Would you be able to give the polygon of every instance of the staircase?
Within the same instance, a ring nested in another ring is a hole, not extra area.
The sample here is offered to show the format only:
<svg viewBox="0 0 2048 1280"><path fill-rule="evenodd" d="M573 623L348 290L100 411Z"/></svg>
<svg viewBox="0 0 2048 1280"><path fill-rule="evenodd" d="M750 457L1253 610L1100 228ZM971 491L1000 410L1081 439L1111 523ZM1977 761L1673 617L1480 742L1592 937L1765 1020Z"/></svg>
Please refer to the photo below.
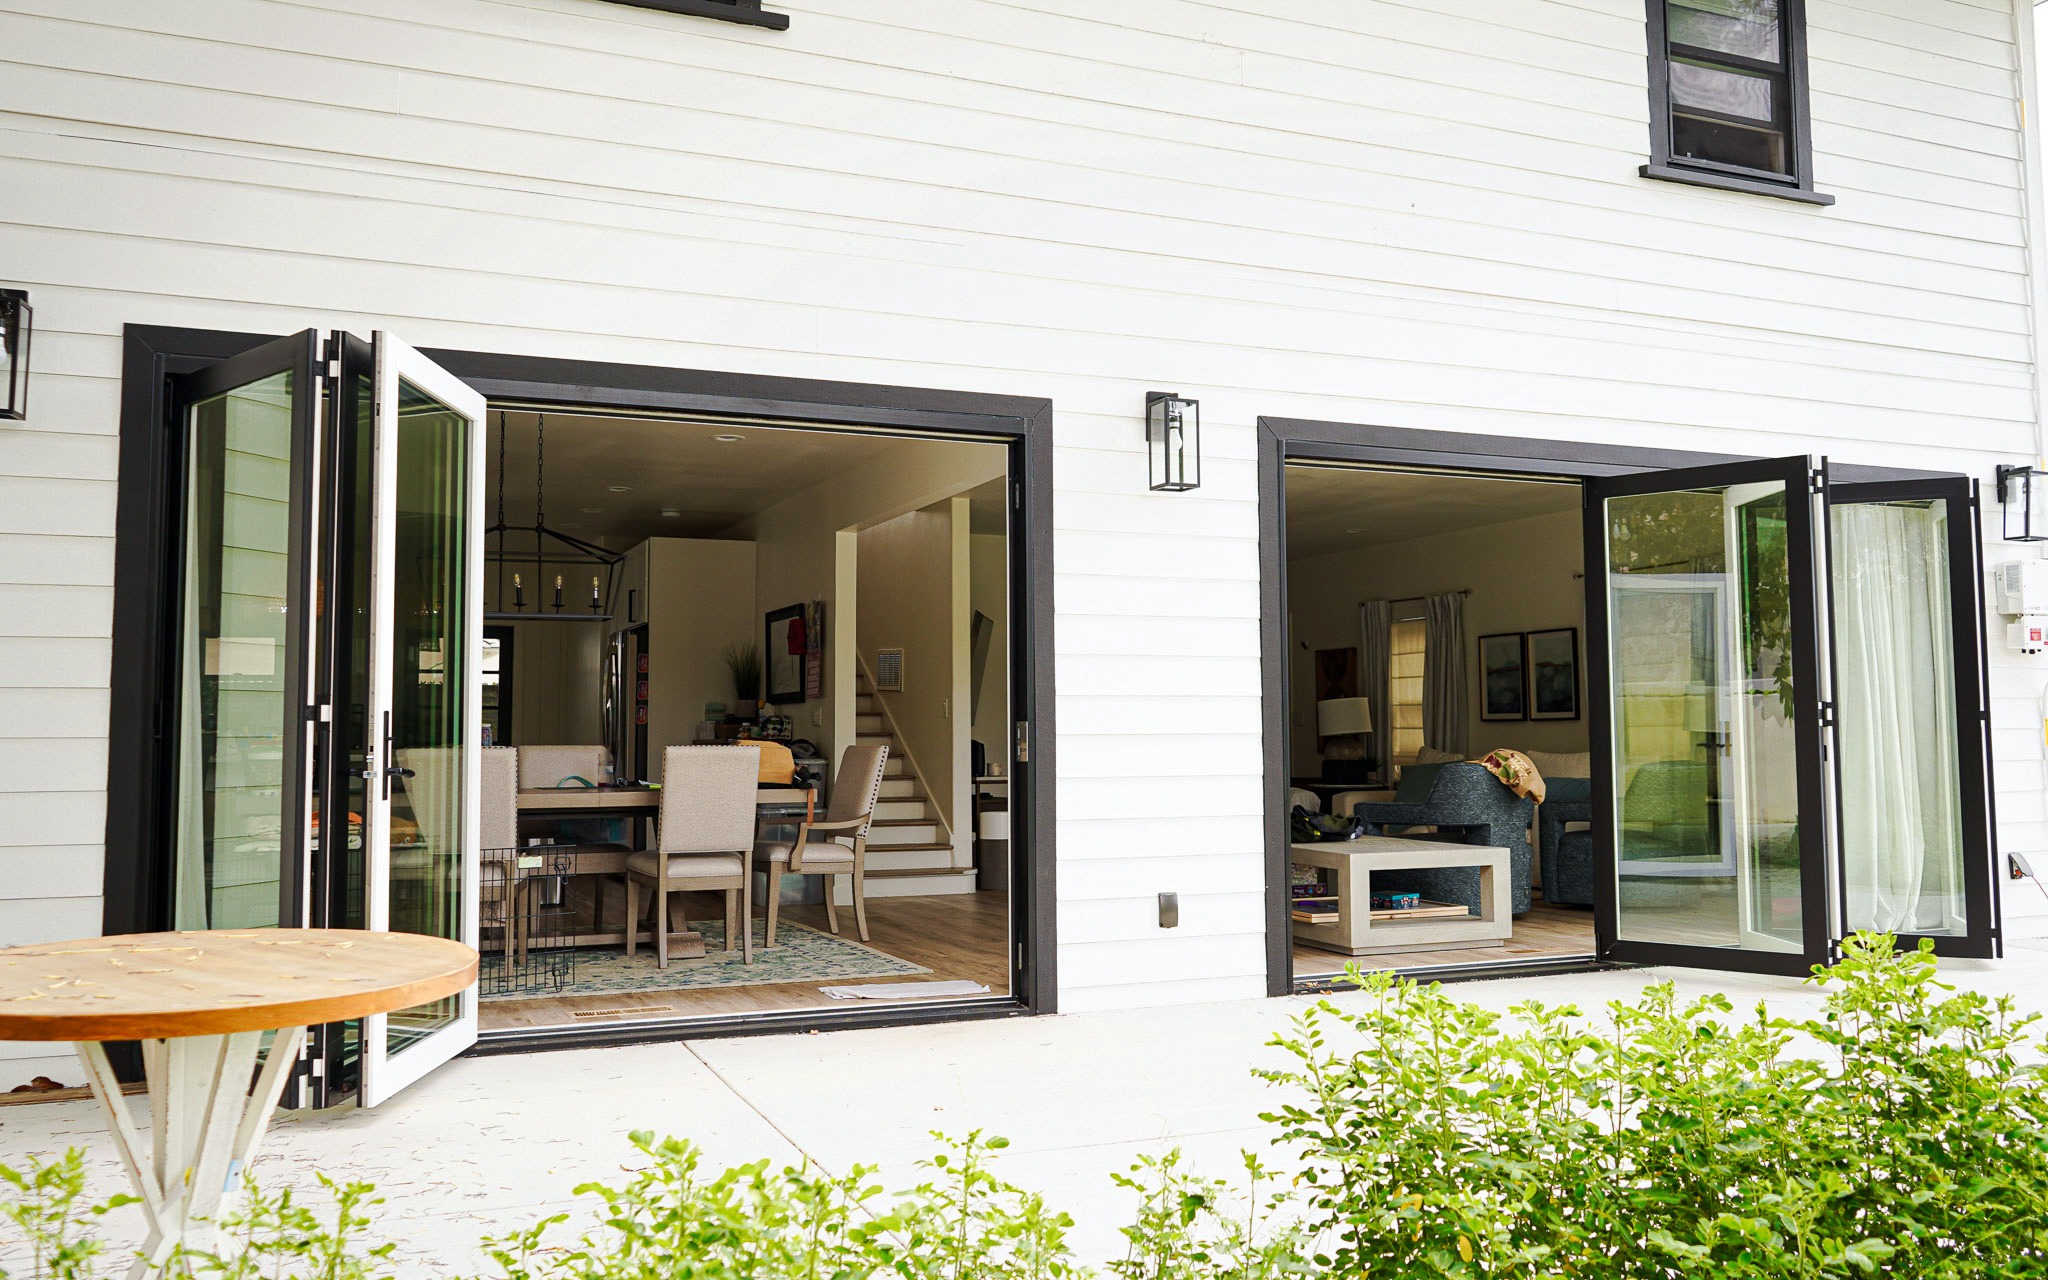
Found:
<svg viewBox="0 0 2048 1280"><path fill-rule="evenodd" d="M856 675L855 742L861 745L882 745L889 748L881 791L867 843L866 871L869 896L902 896L973 891L976 883L972 866L957 866L952 832L935 807L909 753L904 749L891 718L872 688L863 660Z"/></svg>

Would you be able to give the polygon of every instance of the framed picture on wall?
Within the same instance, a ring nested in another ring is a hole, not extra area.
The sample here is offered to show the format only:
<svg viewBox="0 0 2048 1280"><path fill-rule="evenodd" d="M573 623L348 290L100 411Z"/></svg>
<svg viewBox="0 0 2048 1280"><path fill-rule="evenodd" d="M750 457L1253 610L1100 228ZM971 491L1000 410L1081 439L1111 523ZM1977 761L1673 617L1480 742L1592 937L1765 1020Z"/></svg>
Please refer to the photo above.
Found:
<svg viewBox="0 0 2048 1280"><path fill-rule="evenodd" d="M805 661L808 645L806 611L803 605L797 604L766 613L764 664L767 702L777 705L805 702Z"/></svg>
<svg viewBox="0 0 2048 1280"><path fill-rule="evenodd" d="M1570 627L1527 633L1530 720L1572 720L1580 717L1578 642L1578 629Z"/></svg>
<svg viewBox="0 0 2048 1280"><path fill-rule="evenodd" d="M1478 637L1480 681L1481 720L1486 721L1520 721L1528 718L1525 633L1503 633Z"/></svg>

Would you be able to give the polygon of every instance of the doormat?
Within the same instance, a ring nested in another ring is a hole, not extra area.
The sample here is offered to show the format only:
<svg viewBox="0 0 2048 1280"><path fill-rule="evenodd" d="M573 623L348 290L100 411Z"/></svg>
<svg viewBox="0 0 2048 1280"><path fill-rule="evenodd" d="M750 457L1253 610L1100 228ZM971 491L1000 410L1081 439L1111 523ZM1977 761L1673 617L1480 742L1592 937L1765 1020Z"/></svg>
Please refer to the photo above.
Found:
<svg viewBox="0 0 2048 1280"><path fill-rule="evenodd" d="M755 940L754 964L744 965L741 950L725 951L723 921L692 921L688 927L705 935L706 956L692 959L673 959L666 970L658 968L651 943L642 943L634 957L627 957L620 945L577 949L573 980L539 998L555 998L608 993L721 988L922 974L931 971L857 942L789 921L778 922L776 947L763 947L765 921L754 920ZM488 955L482 959L483 992L491 991L490 971L502 962L502 956ZM536 998L533 993L483 994L482 1000Z"/></svg>

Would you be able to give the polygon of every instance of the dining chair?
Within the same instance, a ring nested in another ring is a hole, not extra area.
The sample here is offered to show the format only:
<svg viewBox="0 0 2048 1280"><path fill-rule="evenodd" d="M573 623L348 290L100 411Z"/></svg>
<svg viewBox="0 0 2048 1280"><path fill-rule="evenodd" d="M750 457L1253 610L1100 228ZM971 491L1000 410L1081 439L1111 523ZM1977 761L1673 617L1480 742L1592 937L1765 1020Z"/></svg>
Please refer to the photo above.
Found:
<svg viewBox="0 0 2048 1280"><path fill-rule="evenodd" d="M609 749L602 745L578 745L519 745L519 788L526 790L553 788L565 785L582 785L574 779L596 786L607 782L611 759Z"/></svg>
<svg viewBox="0 0 2048 1280"><path fill-rule="evenodd" d="M834 877L849 874L858 935L863 942L870 940L864 901L864 872L867 838L878 800L888 755L887 745L857 745L846 747L824 818L801 823L794 841L766 841L754 845L753 867L766 873L766 946L773 946L777 926L780 876L787 874L823 876L827 924L835 936L839 928L833 899Z"/></svg>
<svg viewBox="0 0 2048 1280"><path fill-rule="evenodd" d="M507 964L516 963L525 949L525 919L518 873L517 749L512 747L487 747L480 750L480 826L479 900L483 921L500 923L504 936L504 950Z"/></svg>
<svg viewBox="0 0 2048 1280"><path fill-rule="evenodd" d="M727 952L734 949L737 936L744 964L752 964L751 894L748 860L756 831L759 748L728 746L670 746L665 750L656 848L630 853L625 861L627 901L626 954L635 954L642 890L652 891L653 925L658 968L667 968L669 932L668 897L673 892L724 891Z"/></svg>

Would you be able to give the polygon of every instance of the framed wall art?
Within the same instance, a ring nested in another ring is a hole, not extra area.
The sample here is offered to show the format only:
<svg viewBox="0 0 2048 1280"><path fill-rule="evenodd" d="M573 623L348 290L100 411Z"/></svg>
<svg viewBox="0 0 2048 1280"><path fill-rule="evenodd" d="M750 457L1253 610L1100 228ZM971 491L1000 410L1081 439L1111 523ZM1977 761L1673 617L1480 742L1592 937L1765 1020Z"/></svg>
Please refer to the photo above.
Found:
<svg viewBox="0 0 2048 1280"><path fill-rule="evenodd" d="M1528 633L1527 646L1529 681L1529 718L1533 720L1572 720L1580 717L1578 628L1569 627Z"/></svg>
<svg viewBox="0 0 2048 1280"><path fill-rule="evenodd" d="M1483 635L1478 639L1481 721L1520 721L1528 718L1527 657L1524 632Z"/></svg>

